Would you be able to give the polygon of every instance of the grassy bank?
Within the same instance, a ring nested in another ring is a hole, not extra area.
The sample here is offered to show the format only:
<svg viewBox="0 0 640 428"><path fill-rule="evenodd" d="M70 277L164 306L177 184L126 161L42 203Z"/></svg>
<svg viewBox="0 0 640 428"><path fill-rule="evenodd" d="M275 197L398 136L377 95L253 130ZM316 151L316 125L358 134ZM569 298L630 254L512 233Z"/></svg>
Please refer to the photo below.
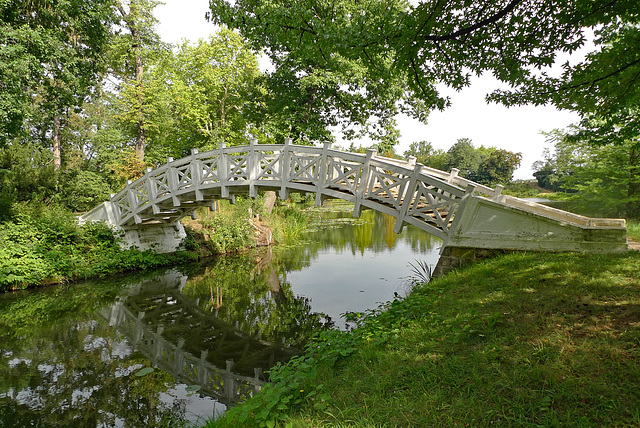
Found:
<svg viewBox="0 0 640 428"><path fill-rule="evenodd" d="M512 254L485 261L415 288L407 298L396 300L364 318L360 327L353 332L325 334L307 349L307 355L275 370L273 383L247 403L230 411L226 417L210 426L265 426L312 427L479 426L531 427L571 426L580 427L620 426L639 426L640 420L640 252L616 255L548 254Z"/></svg>
<svg viewBox="0 0 640 428"><path fill-rule="evenodd" d="M238 202L235 206L221 200L219 212L210 212L208 208L200 208L198 221L185 220L188 236L183 244L184 250L173 254L157 254L151 251L123 250L119 244L119 237L103 224L89 224L78 226L76 217L67 209L56 205L37 203L26 203L14 204L12 217L0 224L0 292L102 277L128 271L143 270L189 262L208 256L241 251L259 244L264 245L298 239L306 227L309 217L297 209L284 204L277 207L272 215L264 213L264 203L262 199L237 198Z"/></svg>
<svg viewBox="0 0 640 428"><path fill-rule="evenodd" d="M156 254L150 251L122 250L118 244L118 239L105 224L88 224L82 227L77 225L77 220L69 211L59 207L40 204L23 204L14 211L19 212L11 220L0 224L0 292L51 284L63 283L85 279L102 277L126 271L141 270L182 263L194 260L195 256L187 252L168 254Z"/></svg>
<svg viewBox="0 0 640 428"><path fill-rule="evenodd" d="M627 237L636 241L640 241L640 221L638 220L627 220Z"/></svg>

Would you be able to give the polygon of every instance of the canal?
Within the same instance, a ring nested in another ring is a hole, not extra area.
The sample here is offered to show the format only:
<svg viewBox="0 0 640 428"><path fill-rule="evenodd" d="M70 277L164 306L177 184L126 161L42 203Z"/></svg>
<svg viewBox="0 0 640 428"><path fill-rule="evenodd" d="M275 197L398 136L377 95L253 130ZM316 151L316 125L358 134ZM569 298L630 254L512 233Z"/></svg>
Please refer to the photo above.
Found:
<svg viewBox="0 0 640 428"><path fill-rule="evenodd" d="M352 205L336 202L317 209L320 214L298 245L264 248L242 254L211 259L203 263L85 283L0 295L0 426L82 426L111 427L198 426L259 390L268 377L269 368L298 354L312 333L327 328L350 329L341 315L348 312L364 312L411 290L412 270L419 265L435 266L442 241L408 225L400 235L393 234L395 219L375 211L364 211L358 220L351 217Z"/></svg>

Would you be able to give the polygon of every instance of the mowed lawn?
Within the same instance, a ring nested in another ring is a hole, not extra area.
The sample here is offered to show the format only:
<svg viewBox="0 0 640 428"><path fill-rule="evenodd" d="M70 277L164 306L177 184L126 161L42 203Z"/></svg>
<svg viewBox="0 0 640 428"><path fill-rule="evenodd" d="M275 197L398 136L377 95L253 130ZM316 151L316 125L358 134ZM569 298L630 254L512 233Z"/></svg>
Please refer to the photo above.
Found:
<svg viewBox="0 0 640 428"><path fill-rule="evenodd" d="M333 346L327 343L309 348L308 358L293 365L289 382L285 376L265 389L265 394L232 412L232 421L219 421L220 425L243 419L243 425L281 426L426 427L444 426L565 427L640 426L640 252L629 252L624 254L607 255L517 253L486 260L425 284L417 285L409 296L395 300L369 316L358 330L336 336L335 347L347 350L341 358L323 358L323 353Z"/></svg>

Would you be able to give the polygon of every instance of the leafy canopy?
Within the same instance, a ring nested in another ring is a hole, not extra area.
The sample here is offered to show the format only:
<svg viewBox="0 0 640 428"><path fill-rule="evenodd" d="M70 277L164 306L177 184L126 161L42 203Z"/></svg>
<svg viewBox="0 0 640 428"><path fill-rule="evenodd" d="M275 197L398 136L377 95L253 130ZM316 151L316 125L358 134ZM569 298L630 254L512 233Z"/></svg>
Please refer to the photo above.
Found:
<svg viewBox="0 0 640 428"><path fill-rule="evenodd" d="M384 128L390 115L402 110L424 121L429 109L446 107L449 101L439 94L435 84L442 83L458 90L468 85L470 76L489 72L515 89L508 91L496 91L489 99L509 105L527 103L541 104L552 102L561 107L586 112L608 113L631 107L637 110L640 85L635 84L640 73L640 29L638 23L640 3L635 0L500 0L485 2L424 0L413 3L403 0L354 0L289 2L285 0L211 0L211 20L236 29L251 42L255 50L264 50L274 63L275 69L269 79L275 89L275 101L300 129L314 120L323 125L356 123L364 126L371 117L376 118L379 128ZM562 76L552 77L548 68L557 61L559 53L571 53L584 46L587 30L595 30L596 49L577 65L564 64ZM638 120L635 114L629 121L637 130Z"/></svg>
<svg viewBox="0 0 640 428"><path fill-rule="evenodd" d="M50 110L61 111L68 108L80 108L84 98L98 83L105 68L104 55L108 41L110 24L114 20L110 1L104 0L88 1L78 0L22 1L14 0L2 0L0 4L0 90L0 146L29 130L26 121L32 118L38 120Z"/></svg>

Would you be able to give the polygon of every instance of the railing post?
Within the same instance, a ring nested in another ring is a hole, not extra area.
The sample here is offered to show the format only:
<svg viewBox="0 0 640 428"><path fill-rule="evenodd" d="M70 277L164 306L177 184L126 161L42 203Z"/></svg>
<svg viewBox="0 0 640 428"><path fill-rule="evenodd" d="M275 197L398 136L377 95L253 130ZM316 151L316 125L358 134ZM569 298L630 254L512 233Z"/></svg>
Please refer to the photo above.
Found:
<svg viewBox="0 0 640 428"><path fill-rule="evenodd" d="M260 164L256 147L257 139L253 138L250 141L250 151L248 155L247 166L248 170L249 188L249 196L253 198L257 198L257 192L255 184L258 178L260 171Z"/></svg>
<svg viewBox="0 0 640 428"><path fill-rule="evenodd" d="M260 378L262 377L263 373L262 368L258 367L259 368L254 368L254 380L253 384L255 392L259 392L261 388L260 383Z"/></svg>
<svg viewBox="0 0 640 428"><path fill-rule="evenodd" d="M230 175L229 164L226 157L225 150L226 143L222 141L219 144L218 167L218 172L219 182L221 190L221 198L229 198L229 191L227 186L228 180Z"/></svg>
<svg viewBox="0 0 640 428"><path fill-rule="evenodd" d="M201 350L200 358L198 362L198 381L200 385L204 388L207 382L207 363L206 359L208 355L208 350Z"/></svg>
<svg viewBox="0 0 640 428"><path fill-rule="evenodd" d="M224 378L224 395L229 401L233 401L234 395L234 377L231 371L234 364L232 360L226 360L226 368Z"/></svg>
<svg viewBox="0 0 640 428"><path fill-rule="evenodd" d="M137 225L142 222L141 217L137 213L138 208L139 206L138 199L134 192L131 189L132 180L127 180L127 200L129 204L130 209L133 215L134 221Z"/></svg>
<svg viewBox="0 0 640 428"><path fill-rule="evenodd" d="M179 182L178 178L177 173L174 168L170 164L174 161L173 157L167 157L167 181L170 192L172 196L172 202L175 208L176 207L181 205L180 199L176 195L178 188L178 182Z"/></svg>
<svg viewBox="0 0 640 428"><path fill-rule="evenodd" d="M156 203L157 195L157 187L155 182L155 178L150 175L153 170L150 168L146 168L146 176L144 185L150 202L152 207L153 214L155 215L159 214L161 210Z"/></svg>
<svg viewBox="0 0 640 428"><path fill-rule="evenodd" d="M155 334L153 334L153 357L152 361L154 366L156 366L160 357L162 357L163 351L163 344L162 335L164 328L163 326L158 326Z"/></svg>
<svg viewBox="0 0 640 428"><path fill-rule="evenodd" d="M204 199L202 192L200 189L202 178L202 168L200 160L196 156L199 152L197 148L191 148L191 156L190 165L192 185L194 189L196 201L203 201Z"/></svg>
<svg viewBox="0 0 640 428"><path fill-rule="evenodd" d="M115 224L120 225L120 221L122 217L122 211L121 207L114 203L113 204L113 200L116 195L117 194L111 193L109 197L109 202L110 200L111 204L112 211L115 217L114 220L115 220Z"/></svg>
<svg viewBox="0 0 640 428"><path fill-rule="evenodd" d="M145 311L140 311L134 321L134 331L135 331L133 343L134 346L141 342L144 336L144 328L142 319L143 319L145 315Z"/></svg>
<svg viewBox="0 0 640 428"><path fill-rule="evenodd" d="M284 148L282 154L282 158L280 167L281 187L279 196L281 200L286 200L288 197L288 187L287 187L289 180L291 163L290 154L291 138L285 138L284 143Z"/></svg>
<svg viewBox="0 0 640 428"><path fill-rule="evenodd" d="M326 186L328 169L329 159L328 151L329 151L332 142L326 142L323 144L323 148L320 161L320 166L317 179L316 192L316 196L315 205L319 207L322 205L322 192Z"/></svg>
<svg viewBox="0 0 640 428"><path fill-rule="evenodd" d="M365 160L363 166L362 173L357 184L357 191L353 214L352 217L360 217L361 213L361 206L362 202L365 198L367 193L371 175L370 164L372 157L376 155L376 150L367 150Z"/></svg>
<svg viewBox="0 0 640 428"><path fill-rule="evenodd" d="M174 355L174 376L181 376L184 372L184 366L185 362L184 357L184 353L183 349L185 342L185 338L180 338L176 347Z"/></svg>
<svg viewBox="0 0 640 428"><path fill-rule="evenodd" d="M504 188L504 186L499 184L497 185L496 185L493 196L493 200L497 202L501 202L501 193Z"/></svg>
<svg viewBox="0 0 640 428"><path fill-rule="evenodd" d="M453 184L454 184L455 179L457 178L459 173L459 169L455 168L452 168L450 174L448 178L448 183Z"/></svg>
<svg viewBox="0 0 640 428"><path fill-rule="evenodd" d="M475 190L475 186L471 184L465 189L465 193L462 197L455 211L453 221L448 231L445 231L447 235L447 239L441 249L441 254L446 247L448 243L448 239L450 235L456 231L461 220L464 209L469 200L471 199Z"/></svg>
<svg viewBox="0 0 640 428"><path fill-rule="evenodd" d="M398 199L402 198L401 205L400 205L394 228L394 233L398 234L402 231L404 224L404 220L407 216L410 207L414 202L414 198L416 199L415 203L417 203L417 195L415 194L419 175L422 169L422 164L415 164L409 182L405 190L404 195L398 195Z"/></svg>

